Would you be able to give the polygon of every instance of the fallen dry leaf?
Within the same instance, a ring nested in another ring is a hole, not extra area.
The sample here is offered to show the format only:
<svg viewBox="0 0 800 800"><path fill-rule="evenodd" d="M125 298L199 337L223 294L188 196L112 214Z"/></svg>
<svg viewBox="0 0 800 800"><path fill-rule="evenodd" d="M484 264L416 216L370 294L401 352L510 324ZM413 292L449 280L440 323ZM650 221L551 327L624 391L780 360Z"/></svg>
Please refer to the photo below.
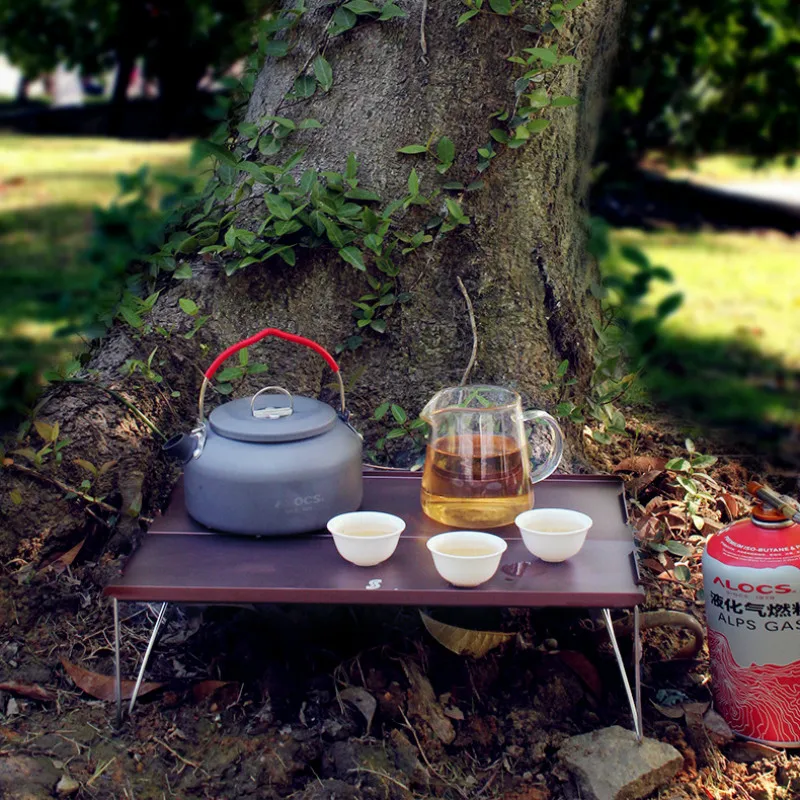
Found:
<svg viewBox="0 0 800 800"><path fill-rule="evenodd" d="M217 692L224 687L229 686L232 682L228 681L206 680L194 684L191 689L194 702L199 703L203 702L211 697Z"/></svg>
<svg viewBox="0 0 800 800"><path fill-rule="evenodd" d="M374 696L362 687L349 687L338 693L341 699L354 705L364 717L366 721L366 731L368 735L377 707L377 702Z"/></svg>
<svg viewBox="0 0 800 800"><path fill-rule="evenodd" d="M736 737L723 717L713 709L709 709L703 716L703 723L711 741L718 746L726 745L734 741Z"/></svg>
<svg viewBox="0 0 800 800"><path fill-rule="evenodd" d="M437 621L420 611L420 615L425 626L432 637L447 649L459 655L468 655L479 658L498 646L515 638L515 634L511 633L486 631L476 631L453 626Z"/></svg>
<svg viewBox="0 0 800 800"><path fill-rule="evenodd" d="M678 719L684 716L683 708L681 705L671 706L664 706L651 701L651 704L664 716L671 719Z"/></svg>
<svg viewBox="0 0 800 800"><path fill-rule="evenodd" d="M66 672L78 688L98 699L111 702L115 699L114 676L103 675L91 671L62 659L61 662ZM165 684L153 682L143 682L138 693L139 698L160 688ZM121 684L122 699L128 699L132 697L135 681L123 680Z"/></svg>
<svg viewBox="0 0 800 800"><path fill-rule="evenodd" d="M445 707L443 712L448 718L453 719L460 721L462 721L466 718L462 710L454 706L449 707Z"/></svg>
<svg viewBox="0 0 800 800"><path fill-rule="evenodd" d="M626 485L627 490L629 494L636 495L645 488L651 484L660 476L665 472L659 468L654 470L651 470L629 481Z"/></svg>
<svg viewBox="0 0 800 800"><path fill-rule="evenodd" d="M646 473L652 471L659 471L663 470L667 462L666 458L654 456L633 456L621 460L613 469L613 471L627 471L637 473Z"/></svg>
<svg viewBox="0 0 800 800"><path fill-rule="evenodd" d="M749 741L736 741L729 746L725 751L725 755L730 759L739 762L746 763L750 763L764 759L771 759L779 757L782 754L781 751L760 743Z"/></svg>
<svg viewBox="0 0 800 800"><path fill-rule="evenodd" d="M739 506L735 497L729 493L722 493L716 500L717 509L726 521L734 521L739 515Z"/></svg>
<svg viewBox="0 0 800 800"><path fill-rule="evenodd" d="M12 681L0 682L0 691L5 691L39 701L55 701L56 695L37 684L26 684L11 680Z"/></svg>
<svg viewBox="0 0 800 800"><path fill-rule="evenodd" d="M557 653L560 660L575 673L594 696L599 700L603 694L603 687L601 678L594 664L581 652L568 650L562 650Z"/></svg>
<svg viewBox="0 0 800 800"><path fill-rule="evenodd" d="M646 558L639 563L644 566L658 574L662 573L663 569L663 565L656 559L652 558Z"/></svg>
<svg viewBox="0 0 800 800"><path fill-rule="evenodd" d="M40 569L43 570L49 567L59 574L63 572L66 568L72 564L85 543L87 538L85 538L69 550L60 554L56 554L47 559Z"/></svg>

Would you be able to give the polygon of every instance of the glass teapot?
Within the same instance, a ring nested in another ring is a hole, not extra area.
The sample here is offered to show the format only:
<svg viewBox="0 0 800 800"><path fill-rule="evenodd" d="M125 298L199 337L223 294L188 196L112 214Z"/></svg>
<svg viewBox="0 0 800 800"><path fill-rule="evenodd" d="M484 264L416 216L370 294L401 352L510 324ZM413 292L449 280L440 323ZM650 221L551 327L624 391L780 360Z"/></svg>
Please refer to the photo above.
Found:
<svg viewBox="0 0 800 800"><path fill-rule="evenodd" d="M559 464L563 451L563 433L553 417L541 410L523 411L520 395L512 390L493 386L461 386L441 390L427 404L419 416L431 426L422 480L421 501L424 512L430 517L449 526L473 529L495 528L512 523L518 514L533 506L533 484L549 476ZM528 436L524 423L532 423L533 429ZM550 437L539 436L542 429L549 429Z"/></svg>

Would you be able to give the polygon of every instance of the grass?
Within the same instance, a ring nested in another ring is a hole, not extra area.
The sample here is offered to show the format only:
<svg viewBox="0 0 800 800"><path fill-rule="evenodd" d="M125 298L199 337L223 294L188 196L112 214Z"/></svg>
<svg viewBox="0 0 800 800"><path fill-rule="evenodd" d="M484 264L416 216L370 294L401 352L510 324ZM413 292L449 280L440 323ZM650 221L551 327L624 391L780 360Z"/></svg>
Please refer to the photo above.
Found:
<svg viewBox="0 0 800 800"><path fill-rule="evenodd" d="M666 170L671 177L706 183L723 183L756 180L789 180L800 181L800 161L794 163L785 157L779 157L761 161L752 156L729 154L720 154L701 157L691 166L671 166L664 157L658 154L653 154L647 160L647 165L662 170Z"/></svg>
<svg viewBox="0 0 800 800"><path fill-rule="evenodd" d="M800 240L778 234L642 232L637 230L617 230L612 235L616 245L632 245L644 250L653 264L666 266L674 276L673 284L658 284L644 302L654 307L668 292L681 291L684 295L683 305L664 324L661 345L661 365L652 371L645 382L653 398L717 422L741 425L800 426L800 259Z"/></svg>
<svg viewBox="0 0 800 800"><path fill-rule="evenodd" d="M73 344L68 340L52 341L52 333L69 318L76 296L85 295L99 282L101 266L89 264L82 256L92 228L93 206L107 206L117 194L116 174L133 172L147 163L156 172L174 175L188 175L189 143L136 143L110 139L0 135L0 286L0 400L0 410L14 392L28 393L31 375L61 357Z"/></svg>

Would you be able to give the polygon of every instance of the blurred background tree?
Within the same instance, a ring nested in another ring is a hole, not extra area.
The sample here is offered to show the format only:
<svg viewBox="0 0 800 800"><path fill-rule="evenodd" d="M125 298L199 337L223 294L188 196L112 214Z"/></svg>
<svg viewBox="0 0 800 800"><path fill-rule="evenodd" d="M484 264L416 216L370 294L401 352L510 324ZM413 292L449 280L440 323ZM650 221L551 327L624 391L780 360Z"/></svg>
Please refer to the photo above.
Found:
<svg viewBox="0 0 800 800"><path fill-rule="evenodd" d="M638 0L629 4L628 35L624 37L602 130L599 162L636 164L652 150L683 159L703 154L736 152L761 157L784 155L794 156L800 146L800 118L797 95L800 90L800 4L793 0Z"/></svg>
<svg viewBox="0 0 800 800"><path fill-rule="evenodd" d="M169 123L197 101L198 84L208 71L222 73L253 48L254 23L268 8L277 6L276 0L27 0L23 3L12 0L0 0L0 49L23 73L23 84L55 69L58 65L79 68L84 76L92 76L116 68L116 76L111 102L110 133L121 133L119 108L124 104L128 88L137 60L142 59L146 78L158 80L158 96L165 133L170 131Z"/></svg>

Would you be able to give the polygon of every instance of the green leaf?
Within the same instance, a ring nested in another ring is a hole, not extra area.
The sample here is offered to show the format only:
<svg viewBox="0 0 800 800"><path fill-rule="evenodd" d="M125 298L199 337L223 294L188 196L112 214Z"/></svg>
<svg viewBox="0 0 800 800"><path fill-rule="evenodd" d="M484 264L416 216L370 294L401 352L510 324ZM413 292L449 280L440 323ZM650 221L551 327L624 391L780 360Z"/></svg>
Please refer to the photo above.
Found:
<svg viewBox="0 0 800 800"><path fill-rule="evenodd" d="M407 434L407 432L404 428L399 427L391 429L386 436L387 439L394 439L399 438Z"/></svg>
<svg viewBox="0 0 800 800"><path fill-rule="evenodd" d="M390 402L384 402L377 407L374 412L373 419L377 421L381 420L386 414L389 410L390 406Z"/></svg>
<svg viewBox="0 0 800 800"><path fill-rule="evenodd" d="M308 118L301 121L298 125L298 129L302 130L316 128L321 128L324 126L317 120L312 118Z"/></svg>
<svg viewBox="0 0 800 800"><path fill-rule="evenodd" d="M512 5L511 0L489 0L489 4L491 8L496 14L505 15L510 15L512 12Z"/></svg>
<svg viewBox="0 0 800 800"><path fill-rule="evenodd" d="M355 14L351 11L345 8L339 7L333 14L329 28L330 35L335 37L349 30L355 26L357 19Z"/></svg>
<svg viewBox="0 0 800 800"><path fill-rule="evenodd" d="M408 189L409 193L412 197L416 197L419 193L419 178L416 170L412 167L408 180Z"/></svg>
<svg viewBox="0 0 800 800"><path fill-rule="evenodd" d="M665 543L667 551L680 557L689 556L694 552L692 548L682 543L675 540L670 540Z"/></svg>
<svg viewBox="0 0 800 800"><path fill-rule="evenodd" d="M690 468L690 463L686 459L678 457L670 460L665 465L665 469L673 471L682 472L688 471Z"/></svg>
<svg viewBox="0 0 800 800"><path fill-rule="evenodd" d="M180 298L179 301L179 305L182 310L187 314L191 316L196 316L199 310L198 307L194 301L188 298Z"/></svg>
<svg viewBox="0 0 800 800"><path fill-rule="evenodd" d="M560 57L557 61L558 65L571 65L580 63L578 59L571 55L565 55Z"/></svg>
<svg viewBox="0 0 800 800"><path fill-rule="evenodd" d="M694 454L696 452L696 448L695 444L691 438L686 438L684 444L686 449L690 454Z"/></svg>
<svg viewBox="0 0 800 800"><path fill-rule="evenodd" d="M380 13L380 9L373 3L368 0L351 0L342 6L357 15L361 15L375 13Z"/></svg>
<svg viewBox="0 0 800 800"><path fill-rule="evenodd" d="M232 367L228 367L221 370L215 377L217 382L222 383L227 383L233 380L241 379L244 375L244 371L241 367L236 366Z"/></svg>
<svg viewBox="0 0 800 800"><path fill-rule="evenodd" d="M263 197L271 215L285 221L291 219L293 209L291 203L285 198L277 194L267 193Z"/></svg>
<svg viewBox="0 0 800 800"><path fill-rule="evenodd" d="M370 328L380 333L384 333L386 329L387 324L385 319L375 319L370 321Z"/></svg>
<svg viewBox="0 0 800 800"><path fill-rule="evenodd" d="M406 422L408 418L407 414L403 408L395 404L391 404L391 412L393 417L397 423L402 424Z"/></svg>
<svg viewBox="0 0 800 800"><path fill-rule="evenodd" d="M612 437L606 433L598 430L592 430L592 439L600 444L607 445L611 443Z"/></svg>
<svg viewBox="0 0 800 800"><path fill-rule="evenodd" d="M683 582L687 583L691 581L691 572L688 566L681 564L675 566L674 571L675 578Z"/></svg>
<svg viewBox="0 0 800 800"><path fill-rule="evenodd" d="M543 89L537 89L528 95L530 105L534 108L539 108L546 107L550 102L547 92Z"/></svg>
<svg viewBox="0 0 800 800"><path fill-rule="evenodd" d="M409 154L416 154L423 153L427 152L427 148L423 145L417 144L413 144L404 146L397 150L398 153Z"/></svg>
<svg viewBox="0 0 800 800"><path fill-rule="evenodd" d="M19 490L15 488L10 492L9 496L13 504L17 506L21 505L23 502L23 498Z"/></svg>
<svg viewBox="0 0 800 800"><path fill-rule="evenodd" d="M563 4L563 9L567 11L573 10L582 4L586 0L566 0Z"/></svg>
<svg viewBox="0 0 800 800"><path fill-rule="evenodd" d="M580 102L577 99L570 96L561 96L554 98L551 102L552 107L562 107L575 106Z"/></svg>
<svg viewBox="0 0 800 800"><path fill-rule="evenodd" d="M453 162L455 155L455 146L451 139L446 136L442 136L437 143L437 155L440 161L443 163L449 164Z"/></svg>
<svg viewBox="0 0 800 800"><path fill-rule="evenodd" d="M683 293L677 291L676 293L670 294L659 303L656 309L656 314L661 320L675 312L681 305L683 301Z"/></svg>
<svg viewBox="0 0 800 800"><path fill-rule="evenodd" d="M354 188L347 191L344 196L347 199L364 201L369 202L373 202L380 201L380 197L374 192L360 188Z"/></svg>
<svg viewBox="0 0 800 800"><path fill-rule="evenodd" d="M691 461L691 466L695 469L702 469L717 463L717 457L708 455L699 455L693 457Z"/></svg>
<svg viewBox="0 0 800 800"><path fill-rule="evenodd" d="M557 368L556 373L557 377L563 377L566 373L569 367L569 359L564 359Z"/></svg>
<svg viewBox="0 0 800 800"><path fill-rule="evenodd" d="M240 160L229 150L222 146L206 140L200 140L194 144L195 150L203 154L210 155L221 162L230 166L237 166Z"/></svg>
<svg viewBox="0 0 800 800"><path fill-rule="evenodd" d="M509 141L509 136L507 132L501 129L492 129L490 132L491 137L496 141L504 144Z"/></svg>
<svg viewBox="0 0 800 800"><path fill-rule="evenodd" d="M374 252L379 252L381 248L383 241L381 237L376 234L369 234L364 237L364 245Z"/></svg>
<svg viewBox="0 0 800 800"><path fill-rule="evenodd" d="M299 98L308 98L314 95L317 84L316 80L310 76L300 76L295 81L293 85L293 93Z"/></svg>
<svg viewBox="0 0 800 800"><path fill-rule="evenodd" d="M473 9L462 14L458 19L457 23L457 27L465 23L479 13L479 10Z"/></svg>
<svg viewBox="0 0 800 800"><path fill-rule="evenodd" d="M378 21L386 21L395 18L404 18L408 16L406 12L392 2L388 2L383 7Z"/></svg>
<svg viewBox="0 0 800 800"><path fill-rule="evenodd" d="M356 177L358 166L358 162L355 153L349 152L346 164L345 177L349 182Z"/></svg>
<svg viewBox="0 0 800 800"><path fill-rule="evenodd" d="M268 56L279 58L283 57L288 53L289 43L285 40L268 40L264 48L264 53Z"/></svg>
<svg viewBox="0 0 800 800"><path fill-rule="evenodd" d="M191 267L188 263L183 263L173 274L173 278L180 280L184 280L192 278L193 273Z"/></svg>
<svg viewBox="0 0 800 800"><path fill-rule="evenodd" d="M123 304L119 309L118 314L123 320L136 329L143 327L143 321L133 309Z"/></svg>
<svg viewBox="0 0 800 800"><path fill-rule="evenodd" d="M679 473L676 477L676 481L689 495L693 495L697 494L700 488L696 481L686 476Z"/></svg>
<svg viewBox="0 0 800 800"><path fill-rule="evenodd" d="M332 69L328 61L321 55L317 55L313 61L313 70L316 78L324 92L328 92L332 86L333 80L333 74Z"/></svg>
<svg viewBox="0 0 800 800"><path fill-rule="evenodd" d="M358 248L353 246L349 246L343 248L338 251L340 257L348 263L352 265L357 269L364 272L366 268L364 263L362 254Z"/></svg>
<svg viewBox="0 0 800 800"><path fill-rule="evenodd" d="M340 227L332 220L324 215L319 215L319 218L322 222L329 240L336 248L344 248L346 244L344 233Z"/></svg>
<svg viewBox="0 0 800 800"><path fill-rule="evenodd" d="M533 60L540 60L544 66L552 66L557 61L557 54L548 48L536 47L534 48L525 48L524 51L530 55L529 63Z"/></svg>
<svg viewBox="0 0 800 800"><path fill-rule="evenodd" d="M546 129L550 125L550 120L543 118L538 118L529 121L526 125L527 130L532 134L538 133Z"/></svg>

